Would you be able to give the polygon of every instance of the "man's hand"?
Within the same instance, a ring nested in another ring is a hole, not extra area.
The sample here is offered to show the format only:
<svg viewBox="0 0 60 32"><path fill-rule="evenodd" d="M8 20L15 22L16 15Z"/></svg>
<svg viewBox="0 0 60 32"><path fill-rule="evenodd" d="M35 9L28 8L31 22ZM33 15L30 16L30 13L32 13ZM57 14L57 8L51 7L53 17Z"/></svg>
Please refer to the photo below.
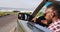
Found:
<svg viewBox="0 0 60 32"><path fill-rule="evenodd" d="M37 18L35 17L31 20L35 22L36 22Z"/></svg>
<svg viewBox="0 0 60 32"><path fill-rule="evenodd" d="M47 24L47 20L41 20L41 23L46 24Z"/></svg>

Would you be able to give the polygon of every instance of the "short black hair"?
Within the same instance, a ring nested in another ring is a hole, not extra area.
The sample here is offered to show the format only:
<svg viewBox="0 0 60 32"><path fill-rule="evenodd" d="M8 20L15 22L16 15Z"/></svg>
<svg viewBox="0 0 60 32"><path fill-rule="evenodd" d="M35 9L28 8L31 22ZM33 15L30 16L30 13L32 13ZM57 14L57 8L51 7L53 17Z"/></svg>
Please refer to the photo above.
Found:
<svg viewBox="0 0 60 32"><path fill-rule="evenodd" d="M56 3L53 3L47 6L47 8L53 7L52 8L52 10L56 12L55 14L60 20L60 4Z"/></svg>

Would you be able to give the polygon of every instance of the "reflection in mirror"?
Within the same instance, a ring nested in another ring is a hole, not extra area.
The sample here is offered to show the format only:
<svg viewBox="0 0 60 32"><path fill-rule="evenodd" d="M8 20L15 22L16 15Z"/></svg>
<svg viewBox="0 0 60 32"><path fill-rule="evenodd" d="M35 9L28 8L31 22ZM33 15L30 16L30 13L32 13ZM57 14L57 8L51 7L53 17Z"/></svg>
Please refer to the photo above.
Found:
<svg viewBox="0 0 60 32"><path fill-rule="evenodd" d="M29 21L34 17L32 15L25 13L19 13L18 15L18 19L28 21Z"/></svg>

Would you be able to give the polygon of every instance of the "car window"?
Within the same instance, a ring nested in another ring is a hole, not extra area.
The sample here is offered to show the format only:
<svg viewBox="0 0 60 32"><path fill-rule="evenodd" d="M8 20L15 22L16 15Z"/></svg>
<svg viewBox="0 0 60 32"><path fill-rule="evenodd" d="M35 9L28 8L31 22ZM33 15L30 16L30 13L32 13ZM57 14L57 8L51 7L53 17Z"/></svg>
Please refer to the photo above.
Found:
<svg viewBox="0 0 60 32"><path fill-rule="evenodd" d="M41 16L45 13L45 10L48 5L52 3L53 2L46 2L46 3L41 9L40 11L39 9L39 11L35 17L37 18Z"/></svg>

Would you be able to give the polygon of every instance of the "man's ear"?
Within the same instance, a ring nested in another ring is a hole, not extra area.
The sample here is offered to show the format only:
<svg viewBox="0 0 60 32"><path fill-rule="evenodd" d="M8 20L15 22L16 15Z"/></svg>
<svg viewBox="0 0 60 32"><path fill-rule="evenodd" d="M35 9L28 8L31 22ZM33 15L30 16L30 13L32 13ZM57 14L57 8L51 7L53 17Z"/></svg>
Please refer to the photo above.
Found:
<svg viewBox="0 0 60 32"><path fill-rule="evenodd" d="M55 16L57 16L57 12L55 11L54 10Z"/></svg>
<svg viewBox="0 0 60 32"><path fill-rule="evenodd" d="M56 13L55 10L54 13Z"/></svg>
<svg viewBox="0 0 60 32"><path fill-rule="evenodd" d="M52 17L56 16L56 11L54 11L54 16Z"/></svg>

